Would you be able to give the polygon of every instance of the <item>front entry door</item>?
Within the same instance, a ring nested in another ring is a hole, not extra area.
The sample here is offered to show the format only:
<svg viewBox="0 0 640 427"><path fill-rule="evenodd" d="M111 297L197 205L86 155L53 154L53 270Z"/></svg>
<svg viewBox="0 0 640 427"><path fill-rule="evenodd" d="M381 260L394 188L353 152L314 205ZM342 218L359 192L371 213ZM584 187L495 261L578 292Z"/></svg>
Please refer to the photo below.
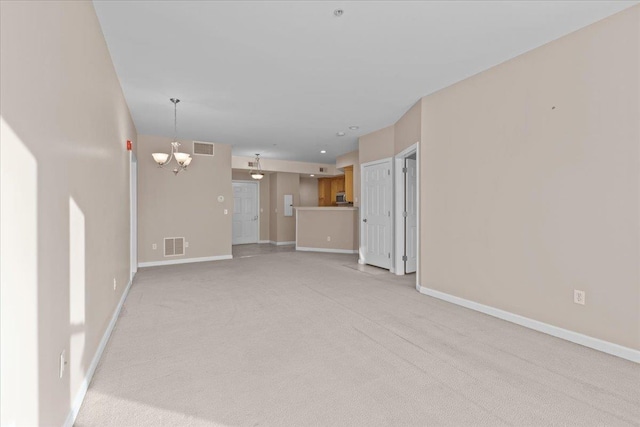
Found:
<svg viewBox="0 0 640 427"><path fill-rule="evenodd" d="M248 182L233 182L234 202L234 206L232 224L233 229L232 240L232 244L238 244L257 243L259 230L258 219L258 183Z"/></svg>
<svg viewBox="0 0 640 427"><path fill-rule="evenodd" d="M387 269L391 268L392 226L391 216L392 206L392 190L391 159L363 166L362 173L362 195L361 212L362 228L361 253L364 257L364 263Z"/></svg>

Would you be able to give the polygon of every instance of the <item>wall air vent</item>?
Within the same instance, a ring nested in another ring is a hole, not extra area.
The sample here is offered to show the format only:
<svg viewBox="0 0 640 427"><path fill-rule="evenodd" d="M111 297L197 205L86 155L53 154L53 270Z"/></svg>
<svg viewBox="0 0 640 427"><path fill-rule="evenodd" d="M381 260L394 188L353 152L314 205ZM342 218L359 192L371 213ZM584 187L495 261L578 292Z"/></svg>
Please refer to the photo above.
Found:
<svg viewBox="0 0 640 427"><path fill-rule="evenodd" d="M177 256L184 255L184 237L176 237L174 238L164 238L164 257L171 256Z"/></svg>
<svg viewBox="0 0 640 427"><path fill-rule="evenodd" d="M257 162L251 161L248 162L248 167L253 168L255 167L256 163Z"/></svg>
<svg viewBox="0 0 640 427"><path fill-rule="evenodd" d="M193 155L210 156L214 156L214 145L213 143L193 141Z"/></svg>
<svg viewBox="0 0 640 427"><path fill-rule="evenodd" d="M320 167L319 170L319 172L326 172L326 168L322 167Z"/></svg>

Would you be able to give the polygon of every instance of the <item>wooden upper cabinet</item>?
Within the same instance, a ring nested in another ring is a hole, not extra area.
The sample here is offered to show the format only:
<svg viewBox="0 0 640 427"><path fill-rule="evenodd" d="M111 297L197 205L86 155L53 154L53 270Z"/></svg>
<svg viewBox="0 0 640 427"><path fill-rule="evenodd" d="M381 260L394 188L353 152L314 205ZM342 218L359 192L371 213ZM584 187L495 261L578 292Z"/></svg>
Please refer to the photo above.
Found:
<svg viewBox="0 0 640 427"><path fill-rule="evenodd" d="M354 199L353 196L353 166L348 166L344 168L345 173L344 178L344 189L347 201L352 203Z"/></svg>
<svg viewBox="0 0 640 427"><path fill-rule="evenodd" d="M336 194L344 191L347 201L353 202L353 167L351 166L345 168L345 175L328 178L318 178L318 206L336 206Z"/></svg>

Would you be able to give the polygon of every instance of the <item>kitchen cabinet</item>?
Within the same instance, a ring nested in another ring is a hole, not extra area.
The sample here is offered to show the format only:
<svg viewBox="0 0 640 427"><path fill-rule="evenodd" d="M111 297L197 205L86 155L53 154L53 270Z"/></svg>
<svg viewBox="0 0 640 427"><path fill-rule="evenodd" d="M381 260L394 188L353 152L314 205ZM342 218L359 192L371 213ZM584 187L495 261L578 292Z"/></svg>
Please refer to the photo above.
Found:
<svg viewBox="0 0 640 427"><path fill-rule="evenodd" d="M348 166L344 168L345 173L344 188L347 202L354 202L353 194L353 166Z"/></svg>
<svg viewBox="0 0 640 427"><path fill-rule="evenodd" d="M318 206L331 206L335 202L335 198L331 199L331 178L318 178Z"/></svg>
<svg viewBox="0 0 640 427"><path fill-rule="evenodd" d="M345 176L342 175L330 178L318 178L318 206L336 206L336 195L340 192L345 192Z"/></svg>

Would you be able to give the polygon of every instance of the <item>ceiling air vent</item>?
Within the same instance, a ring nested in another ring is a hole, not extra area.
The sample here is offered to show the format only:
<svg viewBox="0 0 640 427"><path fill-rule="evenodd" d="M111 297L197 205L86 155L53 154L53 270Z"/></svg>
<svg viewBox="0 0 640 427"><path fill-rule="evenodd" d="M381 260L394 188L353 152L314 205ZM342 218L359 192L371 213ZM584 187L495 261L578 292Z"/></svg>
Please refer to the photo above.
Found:
<svg viewBox="0 0 640 427"><path fill-rule="evenodd" d="M164 257L171 256L177 256L184 255L184 237L178 237L174 238L164 238Z"/></svg>
<svg viewBox="0 0 640 427"><path fill-rule="evenodd" d="M319 172L326 172L326 168L322 167L320 167L319 170Z"/></svg>
<svg viewBox="0 0 640 427"><path fill-rule="evenodd" d="M214 156L214 145L213 143L193 141L193 154L195 155L210 156Z"/></svg>

